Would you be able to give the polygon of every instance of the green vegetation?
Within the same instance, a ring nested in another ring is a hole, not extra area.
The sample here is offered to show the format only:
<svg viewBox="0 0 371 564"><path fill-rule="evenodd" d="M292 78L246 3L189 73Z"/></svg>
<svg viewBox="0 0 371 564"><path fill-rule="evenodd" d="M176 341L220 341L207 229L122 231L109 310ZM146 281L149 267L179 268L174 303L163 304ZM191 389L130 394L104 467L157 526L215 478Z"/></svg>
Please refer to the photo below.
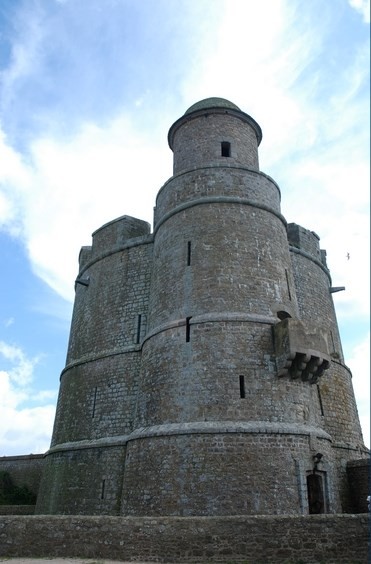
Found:
<svg viewBox="0 0 371 564"><path fill-rule="evenodd" d="M0 505L34 505L36 502L36 496L26 485L20 486L15 486L9 473L5 471L0 471Z"/></svg>

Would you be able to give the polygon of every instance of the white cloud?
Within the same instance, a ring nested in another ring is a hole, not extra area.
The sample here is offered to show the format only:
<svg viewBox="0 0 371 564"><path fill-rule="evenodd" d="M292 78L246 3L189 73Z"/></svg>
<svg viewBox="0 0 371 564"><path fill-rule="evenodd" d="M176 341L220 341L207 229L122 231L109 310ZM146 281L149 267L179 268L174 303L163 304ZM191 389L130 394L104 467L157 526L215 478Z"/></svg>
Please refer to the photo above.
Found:
<svg viewBox="0 0 371 564"><path fill-rule="evenodd" d="M0 370L0 456L24 453L36 453L45 452L49 447L55 411L55 403L56 391L43 391L34 393L32 386L34 375L34 370L39 358L29 358L19 347L0 341L0 355L1 363L11 365L7 370ZM45 405L34 407L25 407L25 403L29 404L31 400L40 403L50 402Z"/></svg>
<svg viewBox="0 0 371 564"><path fill-rule="evenodd" d="M353 377L353 385L355 393L359 415L363 432L365 444L370 448L370 410L369 406L370 390L370 333L359 344L355 346L352 354L347 363L352 371Z"/></svg>
<svg viewBox="0 0 371 564"><path fill-rule="evenodd" d="M291 166L287 174L286 185L283 185L283 211L288 220L298 223L309 229L313 230L321 237L320 246L327 251L327 261L334 286L346 286L346 291L335 295L339 314L345 316L368 316L369 312L369 188L369 173L368 166L360 160L342 160L347 147L340 147L340 140L338 144L338 154L323 147L321 155L316 154L308 159L304 155Z"/></svg>
<svg viewBox="0 0 371 564"><path fill-rule="evenodd" d="M12 213L2 217L3 222L9 226L16 225L24 238L34 270L43 279L64 298L71 300L73 296L73 282L77 274L77 260L80 246L91 243L90 234L102 224L120 215L134 215L151 222L155 193L165 179L164 171L170 174L171 168L170 152L163 143L156 146L151 133L138 133L128 117L119 116L104 129L92 124L84 124L76 136L69 139L40 138L32 143L30 159L26 168L18 154L7 148L13 158L14 166L9 168L8 174L3 183L4 194Z"/></svg>
<svg viewBox="0 0 371 564"><path fill-rule="evenodd" d="M370 0L348 0L350 6L353 8L362 15L363 19L365 23L370 23Z"/></svg>
<svg viewBox="0 0 371 564"><path fill-rule="evenodd" d="M328 49L328 36L337 31L330 5L325 5L320 17L307 7L299 10L296 2L235 1L224 3L225 10L218 29L218 39L211 44L207 34L204 41L209 48L207 56L192 66L191 79L186 81L184 91L189 102L217 93L230 99L257 119L263 130L263 139L260 149L260 159L263 171L271 175L280 185L282 192L282 212L289 222L295 222L317 233L321 239L321 247L328 251L328 263L335 286L346 286L346 291L336 296L341 316L369 316L369 128L364 125L369 122L369 100L367 95L369 79L369 44L360 42L350 52L348 63L341 61L338 72L333 72L339 53ZM348 262L346 257L348 252L352 256Z"/></svg>
<svg viewBox="0 0 371 564"><path fill-rule="evenodd" d="M0 341L0 357L1 357L12 364L12 368L8 371L8 375L11 382L18 386L24 386L28 384L32 381L34 367L39 361L39 357L29 359L19 347L5 343L4 341Z"/></svg>
<svg viewBox="0 0 371 564"><path fill-rule="evenodd" d="M2 94L0 104L0 108L11 108L13 102L18 93L19 83L23 83L27 78L37 70L41 54L45 28L42 21L40 7L37 2L33 2L31 11L27 12L20 10L18 11L14 22L14 30L16 30L16 39L12 44L10 62L6 69L2 70L0 74Z"/></svg>
<svg viewBox="0 0 371 564"><path fill-rule="evenodd" d="M299 78L320 54L330 16L325 10L314 31L308 10L298 10L297 4L279 0L273 3L269 0L235 0L231 2L218 2L218 10L210 11L210 18L202 18L206 5L200 4L199 21L203 39L198 47L199 56L188 68L181 84L181 91L186 102L182 110L202 97L219 94L234 101L260 121L261 115L264 136L260 154L266 172L282 183L283 197L283 212L290 221L302 221L304 226L316 230L326 241L326 234L335 232L328 227L334 219L329 204L339 206L342 194L333 178L334 173L346 188L345 177L350 181L361 174L364 179L368 174L367 167L353 159L337 165L351 147L349 140L341 153L329 152L329 145L336 145L340 139L347 139L355 118L353 101L365 76L365 50L355 52L353 64L344 69L340 94L331 98L329 110L324 112L311 101L320 81L318 65L299 91L297 84ZM135 215L148 221L152 221L152 208L157 190L171 173L171 154L165 143L167 129L173 119L164 112L149 123L157 128L155 133L148 127L140 132L134 117L128 113L117 116L104 126L93 123L81 123L79 130L64 138L49 135L32 139L27 161L1 137L0 148L7 166L0 179L4 188L0 192L0 221L14 231L22 233L35 272L63 297L71 300L73 296L73 281L77 273L77 256L81 245L90 243L90 233L103 223L123 214ZM23 51L31 50L24 63L13 63L11 77L26 76L34 62L34 56L48 31L40 32L41 12L32 15L32 34L22 47ZM297 200L302 198L303 190L311 190L312 208L317 197L317 210L323 203L326 214L311 209L301 210ZM133 105L143 105L149 91L147 86L143 95L133 100ZM297 181L290 197L290 178ZM359 226L359 212L352 217ZM308 152L317 146L317 151L310 157Z"/></svg>
<svg viewBox="0 0 371 564"><path fill-rule="evenodd" d="M32 173L25 163L23 158L8 142L4 134L0 128L0 160L1 164L0 173L0 226L7 229L14 234L19 234L21 224L21 220L23 199L22 194L29 190L32 179Z"/></svg>

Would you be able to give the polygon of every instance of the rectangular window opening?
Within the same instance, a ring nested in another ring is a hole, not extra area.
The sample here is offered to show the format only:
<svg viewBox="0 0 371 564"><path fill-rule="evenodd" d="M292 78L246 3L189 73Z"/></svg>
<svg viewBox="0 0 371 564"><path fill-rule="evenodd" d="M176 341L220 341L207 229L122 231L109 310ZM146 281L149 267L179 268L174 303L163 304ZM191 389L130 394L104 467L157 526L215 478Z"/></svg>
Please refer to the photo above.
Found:
<svg viewBox="0 0 371 564"><path fill-rule="evenodd" d="M240 390L240 396L241 398L245 398L246 397L245 390L245 377L242 375L239 376Z"/></svg>
<svg viewBox="0 0 371 564"><path fill-rule="evenodd" d="M231 143L229 142L224 141L222 142L221 143L221 156L224 157L230 157L231 155Z"/></svg>
<svg viewBox="0 0 371 564"><path fill-rule="evenodd" d="M104 499L105 489L105 479L103 479L101 485L101 499Z"/></svg>
<svg viewBox="0 0 371 564"><path fill-rule="evenodd" d="M136 344L139 344L140 342L141 324L142 319L142 315L140 314L138 314L137 318L137 322L136 339Z"/></svg>
<svg viewBox="0 0 371 564"><path fill-rule="evenodd" d="M318 398L319 402L321 415L324 416L324 412L322 400L320 388L318 384L316 385L317 389Z"/></svg>
<svg viewBox="0 0 371 564"><path fill-rule="evenodd" d="M95 387L94 392L93 402L92 413L92 418L96 417L95 416L96 407L97 395L97 387Z"/></svg>
<svg viewBox="0 0 371 564"><path fill-rule="evenodd" d="M289 300L291 301L292 298L291 295L289 280L288 273L287 269L285 269L285 272L287 287Z"/></svg>
<svg viewBox="0 0 371 564"><path fill-rule="evenodd" d="M186 342L190 342L190 323L191 317L187 317L186 320Z"/></svg>
<svg viewBox="0 0 371 564"><path fill-rule="evenodd" d="M187 266L190 266L191 264L191 241L188 241L187 248Z"/></svg>

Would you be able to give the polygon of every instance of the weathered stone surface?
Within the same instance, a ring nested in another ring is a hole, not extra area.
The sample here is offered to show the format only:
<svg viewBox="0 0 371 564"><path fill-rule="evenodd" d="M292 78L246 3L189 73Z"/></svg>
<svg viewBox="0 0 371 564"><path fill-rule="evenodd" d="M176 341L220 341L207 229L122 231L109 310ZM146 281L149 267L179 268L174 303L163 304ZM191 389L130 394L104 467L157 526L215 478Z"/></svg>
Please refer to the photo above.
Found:
<svg viewBox="0 0 371 564"><path fill-rule="evenodd" d="M26 486L32 493L37 494L39 488L44 462L44 455L40 454L35 455L31 454L29 455L12 456L4 457L0 457L0 471L9 473L15 486L19 487Z"/></svg>
<svg viewBox="0 0 371 564"><path fill-rule="evenodd" d="M282 516L178 517L141 518L62 516L0 517L0 557L36 557L41 558L68 557L134 561L178 563L201 563L212 562L268 564L295 564L299 562L311 564L363 564L367 562L367 543L369 528L369 515L315 515L303 517L297 516Z"/></svg>
<svg viewBox="0 0 371 564"><path fill-rule="evenodd" d="M151 516L159 516L302 515L318 511L330 514L352 511L352 495L347 478L347 461L367 456L361 433L349 370L344 362L332 296L330 274L316 233L287 222L281 213L281 190L271 178L259 170L258 151L262 131L253 119L229 101L210 99L191 107L170 129L169 142L174 154L174 175L161 187L156 200L153 234L146 222L124 215L95 231L91 247L82 248L66 367L63 371L51 448L47 455L36 511L40 513ZM224 555L233 554L233 547L226 545ZM281 545L282 559L289 552ZM280 378L285 368L289 377Z"/></svg>

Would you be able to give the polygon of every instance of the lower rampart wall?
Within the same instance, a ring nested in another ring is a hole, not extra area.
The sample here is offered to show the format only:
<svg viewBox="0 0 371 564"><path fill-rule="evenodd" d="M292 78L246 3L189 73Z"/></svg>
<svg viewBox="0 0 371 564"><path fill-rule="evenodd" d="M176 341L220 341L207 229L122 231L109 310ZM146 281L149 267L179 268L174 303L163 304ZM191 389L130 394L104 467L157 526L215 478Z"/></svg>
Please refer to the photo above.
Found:
<svg viewBox="0 0 371 564"><path fill-rule="evenodd" d="M0 505L0 515L34 515L35 511L35 505Z"/></svg>
<svg viewBox="0 0 371 564"><path fill-rule="evenodd" d="M364 513L368 511L368 505L367 498L371 491L371 472L370 457L364 459L352 460L347 463L347 473L350 492L350 496L352 501L352 512L357 513Z"/></svg>
<svg viewBox="0 0 371 564"><path fill-rule="evenodd" d="M21 487L26 485L34 494L38 493L42 473L44 465L44 454L31 455L8 456L0 457L0 471L8 472L15 486Z"/></svg>
<svg viewBox="0 0 371 564"><path fill-rule="evenodd" d="M356 515L266 516L136 518L71 516L0 516L0 557L65 557L96 558L126 561L166 562L176 563L239 562L259 564L277 563L346 564L365 564L368 560L369 515Z"/></svg>

